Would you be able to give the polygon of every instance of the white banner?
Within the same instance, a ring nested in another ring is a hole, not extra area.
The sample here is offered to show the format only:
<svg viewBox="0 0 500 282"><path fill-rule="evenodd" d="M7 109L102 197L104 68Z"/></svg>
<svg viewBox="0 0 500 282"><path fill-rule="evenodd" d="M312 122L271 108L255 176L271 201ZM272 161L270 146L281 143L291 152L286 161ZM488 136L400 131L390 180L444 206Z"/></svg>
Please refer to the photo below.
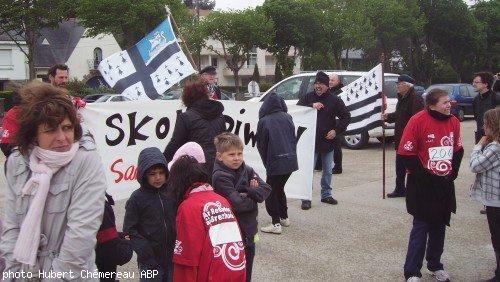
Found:
<svg viewBox="0 0 500 282"><path fill-rule="evenodd" d="M80 110L84 120L84 130L90 130L94 137L105 168L108 186L108 191L116 200L128 198L133 191L139 187L136 177L138 155L143 148L150 147L157 147L163 152L171 137L174 129L177 111L186 110L180 105L180 100L164 101L141 101L87 104L85 108ZM297 147L299 170L292 174L285 188L288 198L312 199L313 162L316 119L316 111L312 108L290 105L288 109L294 120L299 140ZM256 170L262 178L266 178L265 170L257 150L255 134L258 120L258 113L261 103L255 103L235 101L224 101L227 129L241 137L245 145L244 152L245 162Z"/></svg>

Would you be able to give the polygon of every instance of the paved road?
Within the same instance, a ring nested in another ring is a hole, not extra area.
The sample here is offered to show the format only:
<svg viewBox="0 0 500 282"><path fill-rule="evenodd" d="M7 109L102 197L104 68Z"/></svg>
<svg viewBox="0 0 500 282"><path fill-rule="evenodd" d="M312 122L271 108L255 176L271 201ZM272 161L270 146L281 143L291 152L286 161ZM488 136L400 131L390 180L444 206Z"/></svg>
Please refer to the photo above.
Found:
<svg viewBox="0 0 500 282"><path fill-rule="evenodd" d="M281 235L260 234L261 239L257 246L253 275L254 281L403 281L402 270L412 219L406 212L404 199L382 199L382 146L374 139L367 149L360 151L344 150L344 173L333 180L334 196L340 203L336 206L319 203L319 173L315 173L313 206L311 210L301 211L299 200L289 199L289 213L292 223ZM474 122L469 120L462 123L462 133L465 152L462 168L456 183L458 212L452 216L451 227L447 228L444 254L442 260L453 281L478 281L489 278L494 274L495 262L485 215L478 214L482 206L469 198L468 192L474 176L468 169L469 156L473 145L473 134ZM392 146L387 146L387 192L391 192L394 184L394 161L395 153ZM125 201L119 201L115 208L118 226L122 225ZM271 222L264 207L260 205L259 221L261 225ZM120 268L121 271L136 271L135 257L132 262ZM435 281L432 277L425 273L425 262L423 281ZM1 182L0 198L2 198L4 180L2 175Z"/></svg>

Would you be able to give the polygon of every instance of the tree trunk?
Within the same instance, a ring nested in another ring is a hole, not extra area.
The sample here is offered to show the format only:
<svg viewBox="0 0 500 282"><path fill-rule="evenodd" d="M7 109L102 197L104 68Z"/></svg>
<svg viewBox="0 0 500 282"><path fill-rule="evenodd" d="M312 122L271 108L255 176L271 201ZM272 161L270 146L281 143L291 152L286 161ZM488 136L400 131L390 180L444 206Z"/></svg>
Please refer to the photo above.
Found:
<svg viewBox="0 0 500 282"><path fill-rule="evenodd" d="M244 94L242 93L240 93L239 76L239 69L232 68L233 75L235 86L236 95L235 99L240 101L243 100L244 96Z"/></svg>
<svg viewBox="0 0 500 282"><path fill-rule="evenodd" d="M37 79L36 78L36 68L35 64L36 48L36 39L35 34L34 32L30 30L26 30L26 43L28 47L28 56L27 56L29 71L29 80Z"/></svg>

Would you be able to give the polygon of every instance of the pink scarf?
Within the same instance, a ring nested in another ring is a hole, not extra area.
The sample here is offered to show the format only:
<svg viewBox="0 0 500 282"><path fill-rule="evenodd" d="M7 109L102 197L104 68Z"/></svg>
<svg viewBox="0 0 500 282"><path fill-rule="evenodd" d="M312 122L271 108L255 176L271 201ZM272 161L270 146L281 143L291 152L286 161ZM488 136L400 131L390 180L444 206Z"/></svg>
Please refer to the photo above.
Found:
<svg viewBox="0 0 500 282"><path fill-rule="evenodd" d="M19 235L13 253L14 258L19 262L33 266L36 263L37 253L40 241L42 216L44 211L45 203L50 186L52 176L62 167L71 162L79 147L79 143L75 142L69 151L65 152L56 152L48 150L35 146L29 157L30 161L29 165L32 172L32 176L26 183L22 190L22 196L29 195L35 195L32 201L26 216L21 226Z"/></svg>

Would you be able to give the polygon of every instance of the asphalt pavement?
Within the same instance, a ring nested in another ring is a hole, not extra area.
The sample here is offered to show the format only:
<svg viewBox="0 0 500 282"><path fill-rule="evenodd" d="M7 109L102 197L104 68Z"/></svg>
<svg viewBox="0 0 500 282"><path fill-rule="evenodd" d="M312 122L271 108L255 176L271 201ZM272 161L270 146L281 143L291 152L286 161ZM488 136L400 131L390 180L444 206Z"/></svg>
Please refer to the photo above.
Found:
<svg viewBox="0 0 500 282"><path fill-rule="evenodd" d="M389 199L382 199L382 145L374 138L366 149L356 151L344 149L343 174L333 176L333 195L340 203L334 206L319 202L319 182L321 175L318 171L314 175L314 182L312 208L307 211L300 210L300 200L289 198L288 203L291 226L283 229L282 235L275 235L259 233L260 240L257 244L253 273L253 281L404 281L403 269L412 217L406 213L405 198ZM469 190L475 175L469 171L468 165L473 142L475 124L473 120L466 120L461 127L465 152L459 175L456 181L457 214L452 215L451 226L446 229L446 237L442 260L445 270L449 272L452 281L479 281L491 278L494 274L495 260L487 223L486 216L479 213L482 206L469 198ZM386 193L393 191L395 179L394 165L395 153L393 145L386 145ZM125 201L118 201L115 206L117 225L121 230L123 220ZM269 224L270 220L262 203L259 208L259 225ZM125 272L138 271L134 255L133 260L118 270ZM0 179L0 210L3 214L3 197L5 186L3 173ZM427 273L424 262L423 271L423 281L436 281Z"/></svg>

